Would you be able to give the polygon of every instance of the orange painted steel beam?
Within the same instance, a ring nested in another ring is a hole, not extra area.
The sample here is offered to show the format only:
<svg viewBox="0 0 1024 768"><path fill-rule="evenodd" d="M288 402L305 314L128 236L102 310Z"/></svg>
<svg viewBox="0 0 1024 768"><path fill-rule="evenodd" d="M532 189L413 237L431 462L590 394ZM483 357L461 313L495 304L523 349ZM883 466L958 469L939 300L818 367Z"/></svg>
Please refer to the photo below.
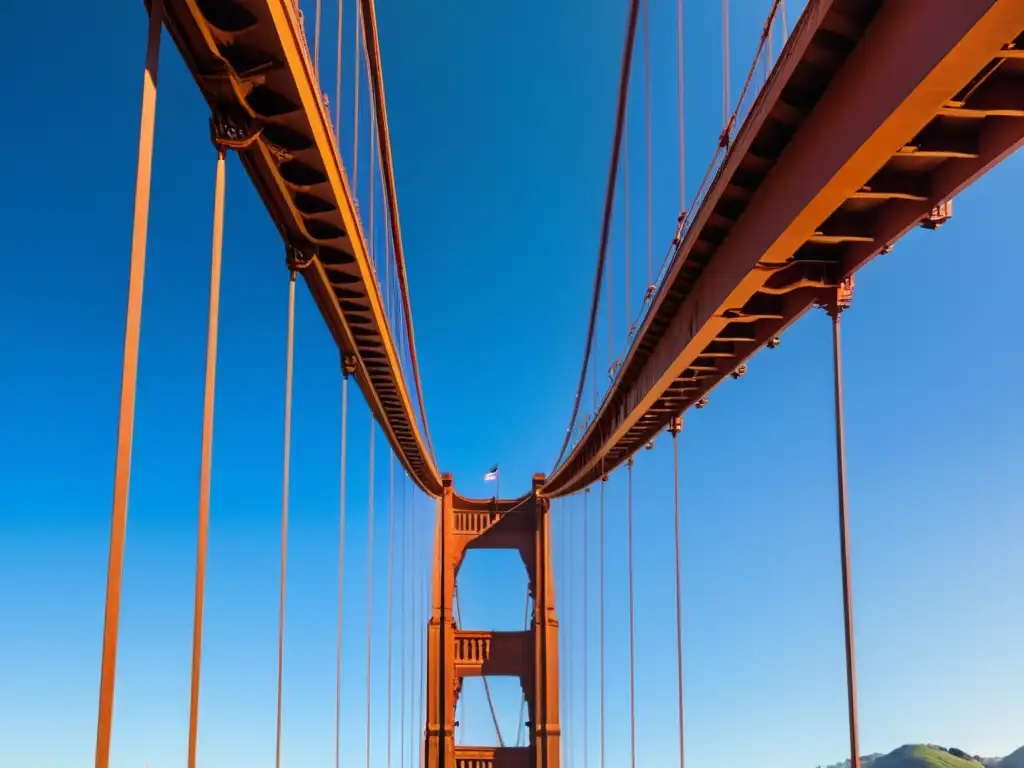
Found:
<svg viewBox="0 0 1024 768"><path fill-rule="evenodd" d="M454 768L532 768L530 748L501 747L457 746L454 750Z"/></svg>
<svg viewBox="0 0 1024 768"><path fill-rule="evenodd" d="M582 438L543 487L548 498L575 492L619 465L691 405L703 405L710 390L729 374L741 375L741 364L822 298L822 291L854 272L917 224L933 228L949 216L947 201L1024 143L1024 61L1006 53L1020 49L1024 30L1023 0L811 0L741 129L684 239L607 397Z"/></svg>
<svg viewBox="0 0 1024 768"><path fill-rule="evenodd" d="M441 496L441 476L429 451L425 424L417 419L402 370L397 346L390 330L353 196L293 1L287 0L166 0L167 28L212 110L234 113L259 138L238 154L286 244L314 257L301 273L342 354L355 358L355 379L402 464L420 488L433 497Z"/></svg>

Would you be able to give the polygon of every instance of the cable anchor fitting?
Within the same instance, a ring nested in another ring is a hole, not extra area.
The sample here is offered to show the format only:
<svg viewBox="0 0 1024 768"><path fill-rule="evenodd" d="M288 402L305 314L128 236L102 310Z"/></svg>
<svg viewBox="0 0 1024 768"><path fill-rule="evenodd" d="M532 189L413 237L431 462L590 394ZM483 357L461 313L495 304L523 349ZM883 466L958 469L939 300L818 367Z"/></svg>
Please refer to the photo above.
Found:
<svg viewBox="0 0 1024 768"><path fill-rule="evenodd" d="M671 419L667 430L672 434L673 438L677 437L681 431L683 426L683 418L682 415L676 416Z"/></svg>
<svg viewBox="0 0 1024 768"><path fill-rule="evenodd" d="M263 129L259 126L249 117L235 108L226 107L214 110L209 122L210 126L211 140L218 150L233 149L239 151L247 148L259 138Z"/></svg>
<svg viewBox="0 0 1024 768"><path fill-rule="evenodd" d="M850 307L852 303L854 288L854 276L850 275L842 280L835 288L830 295L824 298L819 304L833 318L838 317L842 312Z"/></svg>
<svg viewBox="0 0 1024 768"><path fill-rule="evenodd" d="M709 399L708 395L704 395L696 402L695 407L698 409L702 409L708 405Z"/></svg>
<svg viewBox="0 0 1024 768"><path fill-rule="evenodd" d="M353 354L346 354L342 353L342 369L343 375L346 379L356 372L356 356Z"/></svg>
<svg viewBox="0 0 1024 768"><path fill-rule="evenodd" d="M312 262L316 254L312 247L307 244L298 245L296 244L286 244L286 265L292 273L300 272L309 266Z"/></svg>

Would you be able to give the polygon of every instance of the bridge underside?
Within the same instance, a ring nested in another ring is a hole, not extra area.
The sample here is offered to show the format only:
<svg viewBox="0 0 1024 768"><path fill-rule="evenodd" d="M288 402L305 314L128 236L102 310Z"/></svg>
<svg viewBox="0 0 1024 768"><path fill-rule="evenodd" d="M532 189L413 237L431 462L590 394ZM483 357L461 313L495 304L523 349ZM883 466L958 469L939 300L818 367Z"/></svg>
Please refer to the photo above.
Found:
<svg viewBox="0 0 1024 768"><path fill-rule="evenodd" d="M728 375L742 375L742 364L844 280L915 226L937 227L951 214L949 200L1024 143L1024 4L1014 0L811 0L729 151L681 244L671 267L603 405L579 443L541 490L546 497L575 493L624 461L691 405L701 405L709 392Z"/></svg>
<svg viewBox="0 0 1024 768"><path fill-rule="evenodd" d="M440 520L435 542L432 609L427 641L427 716L425 754L427 766L445 768L559 768L561 733L558 712L558 626L555 610L547 502L536 494L544 476L535 475L533 492L518 500L468 500L455 495L451 475L443 475ZM522 632L495 632L465 629L454 624L455 578L468 549L510 549L518 551L526 568L534 607L530 627ZM455 712L464 677L482 675L510 675L520 679L527 707L529 742L525 747L484 747L454 746Z"/></svg>
<svg viewBox="0 0 1024 768"><path fill-rule="evenodd" d="M294 0L160 0L169 32L216 119L248 140L237 153L282 237L292 266L298 266L343 358L347 359L371 410L411 478L430 496L440 496L440 477L413 405L402 369L400 349L390 327L352 187L342 162L325 95L321 91ZM396 209L392 215L396 254L401 249ZM379 61L370 75L380 80Z"/></svg>

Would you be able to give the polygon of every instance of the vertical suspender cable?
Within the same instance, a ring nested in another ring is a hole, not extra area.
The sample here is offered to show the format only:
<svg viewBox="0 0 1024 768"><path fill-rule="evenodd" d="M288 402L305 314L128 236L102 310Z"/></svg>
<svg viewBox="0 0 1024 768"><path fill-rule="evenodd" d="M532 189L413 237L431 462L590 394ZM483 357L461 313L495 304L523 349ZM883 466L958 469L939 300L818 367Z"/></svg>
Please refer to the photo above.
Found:
<svg viewBox="0 0 1024 768"><path fill-rule="evenodd" d="M729 5L729 0L721 0L722 14L723 74L723 130L729 131L730 121L729 117L731 104L730 93L730 52Z"/></svg>
<svg viewBox="0 0 1024 768"><path fill-rule="evenodd" d="M599 534L599 627L600 696L600 768L605 768L606 735L605 722L605 570L604 566L605 554L605 491L608 477L602 475L600 497Z"/></svg>
<svg viewBox="0 0 1024 768"><path fill-rule="evenodd" d="M648 0L643 0L644 20L644 53L645 75L645 121L646 143L646 159L647 255L647 291L646 298L652 296L651 289L653 285L653 167L652 144L651 103L651 71L650 48L650 22L648 6Z"/></svg>
<svg viewBox="0 0 1024 768"><path fill-rule="evenodd" d="M405 507L407 520L406 543L407 576L406 581L408 614L407 619L407 629L409 633L407 645L408 660L407 667L409 694L407 703L409 720L408 731L409 765L413 767L416 753L415 746L416 720L415 713L416 692L415 681L415 665L416 661L415 650L418 645L417 603L415 594L416 574L416 553L414 539L416 529L414 512L416 487L407 489ZM408 485L408 474L406 474L406 485Z"/></svg>
<svg viewBox="0 0 1024 768"><path fill-rule="evenodd" d="M784 44L788 39L789 32L788 27L787 17L785 0L782 0L781 5L781 15L783 39Z"/></svg>
<svg viewBox="0 0 1024 768"><path fill-rule="evenodd" d="M448 644L453 638L446 633L446 629L451 625L446 612L453 612L454 607L445 608L449 570L447 546L450 532L450 518L444 507L443 497L437 500L437 528L439 532L438 562L439 580L439 645L437 672L438 689L437 690L439 735L438 746L438 768L447 768L446 751L448 712L447 703L450 692L447 671L447 658ZM453 582L453 598L455 593L456 586ZM454 580L456 574L452 573L450 577Z"/></svg>
<svg viewBox="0 0 1024 768"><path fill-rule="evenodd" d="M203 618L209 514L218 330L225 190L225 147L218 146L216 164L209 307L202 432L195 592L187 766L195 768L196 761Z"/></svg>
<svg viewBox="0 0 1024 768"><path fill-rule="evenodd" d="M340 152L341 130L341 109L342 75L343 8L343 0L338 0L337 26L336 65L335 113L334 124L339 154Z"/></svg>
<svg viewBox="0 0 1024 768"><path fill-rule="evenodd" d="M372 659L373 575L374 475L374 438L376 423L371 414L370 425L369 448L369 474L367 527L368 531L367 566L366 675L366 768L371 768L371 709Z"/></svg>
<svg viewBox="0 0 1024 768"><path fill-rule="evenodd" d="M362 17L359 3L357 1L356 8L354 59L354 86L353 93L354 109L353 113L354 131L353 135L352 188L353 193L358 201L358 176L359 154L359 105L360 53L359 42L361 35Z"/></svg>
<svg viewBox="0 0 1024 768"><path fill-rule="evenodd" d="M346 517L347 432L347 426L349 361L343 361L344 367L342 385L341 414L339 520L339 549L337 587L336 667L335 757L335 768L340 768L341 691L342 669L343 588Z"/></svg>
<svg viewBox="0 0 1024 768"><path fill-rule="evenodd" d="M369 497L367 505L367 683L367 768L370 768L370 737L372 732L370 721L371 686L373 681L374 617L374 433L377 427L377 423L371 413L370 420L370 486L368 491Z"/></svg>
<svg viewBox="0 0 1024 768"><path fill-rule="evenodd" d="M630 325L630 238L630 220L629 169L628 114L623 126L623 155L624 237L624 325L627 333L626 342L627 349L629 344L628 333Z"/></svg>
<svg viewBox="0 0 1024 768"><path fill-rule="evenodd" d="M150 14L143 88L133 223L118 429L103 633L95 760L96 768L108 768L116 669L122 575L125 546L137 375L153 149L160 38L163 20L163 0L153 0Z"/></svg>
<svg viewBox="0 0 1024 768"><path fill-rule="evenodd" d="M678 156L679 178L679 209L682 216L686 206L685 163L685 133L684 110L684 35L683 12L683 0L677 0L677 105L678 127Z"/></svg>
<svg viewBox="0 0 1024 768"><path fill-rule="evenodd" d="M392 306L390 294L391 292L391 273L390 254L391 240L389 236L390 232L387 221L388 217L387 210L385 206L383 217L385 222L384 251L384 284L382 292L382 300L384 304L385 315L388 321L389 328L392 325L390 313ZM396 347L398 343L397 333L396 332L395 339ZM381 178L381 184L382 190L384 189L383 178Z"/></svg>
<svg viewBox="0 0 1024 768"><path fill-rule="evenodd" d="M526 702L525 692L521 699L519 717L519 723L517 729L516 747L522 747L522 742L525 716ZM529 631L530 619L530 599L529 590L527 590L524 612L524 632Z"/></svg>
<svg viewBox="0 0 1024 768"><path fill-rule="evenodd" d="M574 614L575 602L575 574L574 570L575 560L571 537L569 533L571 519L567 509L564 527L567 555L567 626L566 639L568 659L568 678L567 717L569 728L568 761L569 765L574 765L575 751L574 739L575 733L574 689L575 627L575 618Z"/></svg>
<svg viewBox="0 0 1024 768"><path fill-rule="evenodd" d="M405 768L405 756L406 734L405 718L406 694L406 652L408 637L408 620L406 610L406 594L408 567L409 562L407 548L408 516L406 489L408 476L403 473L400 504L401 514L399 537L402 555L399 603L399 614L403 623L400 630L400 713L399 731L400 739L399 762L400 768Z"/></svg>
<svg viewBox="0 0 1024 768"><path fill-rule="evenodd" d="M679 742L679 760L680 768L684 768L684 730L683 685L682 630L681 598L682 594L680 517L679 508L679 456L678 435L681 428L681 417L676 417L669 428L673 437L673 494L675 545L675 586L677 673L677 695Z"/></svg>
<svg viewBox="0 0 1024 768"><path fill-rule="evenodd" d="M591 490L589 486L584 490L583 505L583 628L582 634L583 640L583 734L583 767L587 768L589 751L589 693L588 686L589 652L589 551L588 499Z"/></svg>
<svg viewBox="0 0 1024 768"><path fill-rule="evenodd" d="M629 626L630 702L630 768L636 768L635 735L635 643L634 620L635 611L634 600L633 531L633 460L631 456L627 464L628 488L627 529L628 563Z"/></svg>
<svg viewBox="0 0 1024 768"><path fill-rule="evenodd" d="M369 142L369 156L368 179L369 191L368 195L369 203L369 227L368 232L369 244L369 257L370 265L376 280L377 270L377 233L375 225L375 212L376 176L375 172L376 144L372 139L372 132L374 121L374 117L371 111L370 120L371 138Z"/></svg>
<svg viewBox="0 0 1024 768"><path fill-rule="evenodd" d="M371 754L371 700L372 660L373 554L373 534L374 446L373 441L375 429L375 420L371 414L369 476L368 543L367 608L367 660L366 685L367 689L366 700L367 705L366 730L366 754L367 768L370 768ZM369 150L369 166L368 173L369 195L369 254L371 267L375 265L376 247L376 234L374 216L374 144L371 140Z"/></svg>
<svg viewBox="0 0 1024 768"><path fill-rule="evenodd" d="M608 316L608 373L610 380L614 375L614 367L616 358L615 343L614 316L614 289L613 270L609 269L606 274L605 281L605 290L607 302ZM609 381L609 390L611 385Z"/></svg>
<svg viewBox="0 0 1024 768"><path fill-rule="evenodd" d="M420 581L420 556L419 535L421 527L417 510L418 495L416 487L411 487L409 512L410 518L409 544L410 548L410 621L411 625L410 648L410 754L409 758L410 766L422 768L422 760L419 756L417 742L421 741L421 726L418 709L422 694L419 682L419 652L426 639L420 621L421 602L419 589Z"/></svg>
<svg viewBox="0 0 1024 768"><path fill-rule="evenodd" d="M283 660L286 586L288 520L289 504L291 423L294 341L296 272L292 270L289 277L288 316L286 362L283 474L281 534L281 554L278 641L277 688L276 737L275 768L280 768L281 759L282 708Z"/></svg>
<svg viewBox="0 0 1024 768"><path fill-rule="evenodd" d="M420 543L419 586L418 595L418 601L420 605L419 629L425 636L425 628L427 621L427 614L432 611L430 592L430 580L427 574L427 564L430 560L423 557L425 547L429 545L430 538L423 534L429 520L425 518L420 527L420 534L417 538ZM419 756L418 765L424 766L425 760L426 736L426 722L427 710L425 678L425 664L426 642L424 637L418 644L418 707L417 720L419 732Z"/></svg>
<svg viewBox="0 0 1024 768"><path fill-rule="evenodd" d="M319 88L320 72L319 68L320 52L320 37L322 9L322 0L316 0L315 9L314 47L314 72Z"/></svg>
<svg viewBox="0 0 1024 768"><path fill-rule="evenodd" d="M394 454L393 449L389 454L389 512L388 557L387 634L388 649L387 654L387 767L391 768L392 746L392 680L393 658L392 650L393 644L392 632L393 628L393 585L394 563L394 535L395 521L394 498Z"/></svg>
<svg viewBox="0 0 1024 768"><path fill-rule="evenodd" d="M838 288L832 303L828 308L832 320L835 428L841 569L843 583L844 629L847 682L849 739L851 756L851 768L860 768L859 730L858 721L857 686L854 640L854 625L850 563L847 486L846 485L845 444L843 412L842 361L841 347L840 314L848 305L850 297L844 293L852 290L852 276L842 287Z"/></svg>

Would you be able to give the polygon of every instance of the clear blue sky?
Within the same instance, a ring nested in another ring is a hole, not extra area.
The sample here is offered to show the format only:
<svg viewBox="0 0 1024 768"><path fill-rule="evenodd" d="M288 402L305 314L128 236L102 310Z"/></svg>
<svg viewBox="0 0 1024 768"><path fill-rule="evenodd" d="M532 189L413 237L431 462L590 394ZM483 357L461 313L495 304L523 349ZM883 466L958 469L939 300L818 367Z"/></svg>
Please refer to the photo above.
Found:
<svg viewBox="0 0 1024 768"><path fill-rule="evenodd" d="M527 490L531 473L550 470L571 407L585 327L606 171L625 3L529 0L518 3L380 3L379 16L404 235L428 412L437 456L465 495L486 495L482 473L499 460L506 496ZM68 768L92 761L126 281L146 19L142 3L65 3L0 7L8 119L0 123L5 156L0 199L9 278L1 284L0 471L0 768ZM938 233L916 231L859 275L854 306L844 317L850 491L863 751L927 740L1002 755L1023 744L1024 619L1020 609L1024 569L1024 448L1019 349L1019 180L1024 159L1016 156L956 201L955 218ZM788 333L779 349L755 357L745 378L723 384L704 411L690 413L681 439L688 758L701 768L809 768L847 755L827 319L813 312ZM113 755L115 768L181 766L186 748L197 481L214 158L204 104L173 46L164 37ZM235 157L229 171L200 750L203 764L225 767L273 765L281 440L286 281L283 246ZM308 295L299 292L284 739L285 765L328 765L333 758L338 409L337 355ZM638 765L669 765L675 756L670 441L666 436L636 465ZM345 616L345 765L364 765L367 414L353 397ZM718 5L690 1L686 37L688 178L694 189L722 126ZM624 473L608 488L607 704L609 765L628 755ZM673 2L653 0L655 231L660 254L676 214ZM461 580L465 627L517 628L526 581L513 554L471 554ZM374 766L385 765L386 606L379 601L374 614ZM733 0L734 95L769 3L765 0ZM387 453L378 438L374 591L387 590ZM581 577L567 594L565 568L559 573L562 622L583 660ZM464 740L495 742L478 680L469 682ZM519 692L512 680L492 684L505 734L514 732ZM643 217L642 134L632 131L634 226ZM590 636L590 764L597 765L596 634ZM576 765L582 765L581 661L577 661L573 707ZM582 531L578 500L557 507L556 533ZM430 503L419 497L409 507L420 533L429 525ZM633 235L634 264L643 265L643 225ZM612 253L621 286L621 227Z"/></svg>

